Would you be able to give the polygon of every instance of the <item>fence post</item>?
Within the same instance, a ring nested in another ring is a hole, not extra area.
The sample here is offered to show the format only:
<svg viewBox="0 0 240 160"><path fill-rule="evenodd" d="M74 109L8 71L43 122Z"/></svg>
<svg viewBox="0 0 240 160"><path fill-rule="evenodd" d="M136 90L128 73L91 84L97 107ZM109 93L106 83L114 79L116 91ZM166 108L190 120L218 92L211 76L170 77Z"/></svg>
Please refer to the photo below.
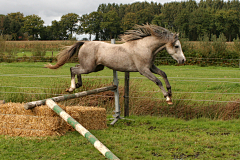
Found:
<svg viewBox="0 0 240 160"><path fill-rule="evenodd" d="M117 71L113 70L113 79L114 77L113 81L114 85L118 87L114 90L113 89L115 100L115 115L113 115L115 118L113 122L111 122L111 125L113 125L119 120L117 119L121 119L120 114L120 108L119 95L118 84L118 80ZM111 39L111 44L115 44L115 39Z"/></svg>
<svg viewBox="0 0 240 160"><path fill-rule="evenodd" d="M130 75L129 72L125 72L125 79L124 94L124 117L129 117L129 79Z"/></svg>

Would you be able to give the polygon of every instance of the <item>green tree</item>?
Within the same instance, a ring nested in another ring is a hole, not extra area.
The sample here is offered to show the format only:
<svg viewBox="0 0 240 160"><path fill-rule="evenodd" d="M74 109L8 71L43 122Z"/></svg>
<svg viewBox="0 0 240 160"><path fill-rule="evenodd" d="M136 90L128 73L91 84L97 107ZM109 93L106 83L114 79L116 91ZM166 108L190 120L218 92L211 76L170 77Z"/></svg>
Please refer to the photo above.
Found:
<svg viewBox="0 0 240 160"><path fill-rule="evenodd" d="M52 34L52 39L55 40L64 40L64 38L67 38L63 36L65 35L64 34L67 34L65 32L63 33L63 30L61 25L60 22L59 22L55 20L53 21L52 22L51 28Z"/></svg>
<svg viewBox="0 0 240 160"><path fill-rule="evenodd" d="M0 35L2 35L4 30L4 23L5 15L1 15L0 13Z"/></svg>
<svg viewBox="0 0 240 160"><path fill-rule="evenodd" d="M214 18L213 14L210 9L198 8L200 9L198 9L194 11L190 14L189 27L189 31L190 31L192 35L191 39L193 40L197 40L200 35L200 37L203 36L205 34L211 35L214 28Z"/></svg>
<svg viewBox="0 0 240 160"><path fill-rule="evenodd" d="M112 10L112 11L103 14L103 19L101 23L100 22L100 26L103 32L104 36L101 38L105 40L108 39L116 38L117 36L120 32L120 19L116 11Z"/></svg>
<svg viewBox="0 0 240 160"><path fill-rule="evenodd" d="M130 12L128 13L123 17L121 27L125 33L126 29L127 30L131 29L137 22L137 15L134 13Z"/></svg>
<svg viewBox="0 0 240 160"><path fill-rule="evenodd" d="M80 21L80 25L78 29L78 33L81 33L90 34L90 38L91 40L91 35L94 34L95 34L96 38L94 39L99 40L99 34L101 33L101 29L100 24L102 20L102 12L91 12L93 13L83 15L82 17L81 15Z"/></svg>
<svg viewBox="0 0 240 160"><path fill-rule="evenodd" d="M233 38L237 38L237 35L239 35L240 21L239 15L239 11L233 10L220 10L216 12L215 17L216 21L215 24L217 28L218 32L223 33L227 36L227 37L230 42Z"/></svg>
<svg viewBox="0 0 240 160"><path fill-rule="evenodd" d="M178 14L179 11L180 13L180 9L179 9L181 6L179 2L172 2L170 3L165 3L162 9L163 19L168 26L165 26L168 28L172 30L175 28L176 28L174 24L174 22Z"/></svg>
<svg viewBox="0 0 240 160"><path fill-rule="evenodd" d="M154 17L154 16L151 11L148 10L148 9L145 9L141 10L136 13L137 17L137 23L140 24L144 24L152 22L152 21Z"/></svg>
<svg viewBox="0 0 240 160"><path fill-rule="evenodd" d="M38 37L42 28L43 28L44 21L43 20L42 21L40 17L34 14L32 15L27 16L23 19L25 19L23 28L24 32L27 32L28 34L33 36L33 39L38 39Z"/></svg>
<svg viewBox="0 0 240 160"><path fill-rule="evenodd" d="M6 35L11 35L11 37L15 40L17 40L23 36L23 32L22 29L24 20L24 16L23 13L17 12L15 13L11 13L7 15L4 17L3 26L3 31L2 33Z"/></svg>
<svg viewBox="0 0 240 160"><path fill-rule="evenodd" d="M153 24L167 28L166 27L168 26L168 22L166 21L165 20L163 13L162 13L158 15L155 15L152 21L152 25Z"/></svg>
<svg viewBox="0 0 240 160"><path fill-rule="evenodd" d="M73 33L75 33L78 29L79 15L74 13L69 13L67 14L62 16L60 22L60 24L63 30L62 31L65 35L67 38L70 34L70 39L72 39Z"/></svg>
<svg viewBox="0 0 240 160"><path fill-rule="evenodd" d="M52 26L43 26L43 27L40 32L40 39L43 40L54 40L53 34L51 33L53 33Z"/></svg>

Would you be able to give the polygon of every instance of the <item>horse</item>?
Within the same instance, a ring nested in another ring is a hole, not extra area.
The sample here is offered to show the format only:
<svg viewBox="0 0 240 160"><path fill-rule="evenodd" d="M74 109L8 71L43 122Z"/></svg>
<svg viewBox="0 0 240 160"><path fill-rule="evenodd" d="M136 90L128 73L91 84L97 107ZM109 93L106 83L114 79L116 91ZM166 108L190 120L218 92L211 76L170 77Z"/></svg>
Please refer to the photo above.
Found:
<svg viewBox="0 0 240 160"><path fill-rule="evenodd" d="M80 41L71 46L67 47L57 55L57 63L54 65L49 64L45 67L52 69L56 69L62 66L78 51L78 55L79 63L74 67L70 67L71 77L71 83L70 88L66 89L67 92L71 92L78 88L82 86L82 81L81 74L87 74L93 72L97 72L103 70L105 66L109 68L117 71L126 72L138 72L152 81L160 88L166 100L169 105L173 104L171 98L172 95L171 86L167 78L166 73L158 68L154 65L154 61L158 52L164 49L180 64L183 64L186 60L182 50L181 45L178 34L173 33L166 29L162 27L148 24L144 25L135 25L133 29L125 32L124 34L120 35L121 40L125 43L119 44L111 44L106 42L98 41ZM164 88L162 83L154 74L160 75L164 80L166 85L167 91ZM75 76L77 75L78 82L75 84Z"/></svg>

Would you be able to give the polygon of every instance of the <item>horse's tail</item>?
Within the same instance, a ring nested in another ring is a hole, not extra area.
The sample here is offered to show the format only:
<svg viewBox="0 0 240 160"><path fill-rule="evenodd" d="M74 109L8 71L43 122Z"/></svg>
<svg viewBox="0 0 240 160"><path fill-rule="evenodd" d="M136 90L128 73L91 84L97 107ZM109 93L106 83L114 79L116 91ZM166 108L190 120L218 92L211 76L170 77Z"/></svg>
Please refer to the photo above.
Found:
<svg viewBox="0 0 240 160"><path fill-rule="evenodd" d="M57 55L57 63L55 65L51 65L51 64L46 65L46 67L52 69L56 69L64 65L75 53L79 51L79 48L86 42L79 41L81 42L78 42L75 44L71 46L67 47Z"/></svg>

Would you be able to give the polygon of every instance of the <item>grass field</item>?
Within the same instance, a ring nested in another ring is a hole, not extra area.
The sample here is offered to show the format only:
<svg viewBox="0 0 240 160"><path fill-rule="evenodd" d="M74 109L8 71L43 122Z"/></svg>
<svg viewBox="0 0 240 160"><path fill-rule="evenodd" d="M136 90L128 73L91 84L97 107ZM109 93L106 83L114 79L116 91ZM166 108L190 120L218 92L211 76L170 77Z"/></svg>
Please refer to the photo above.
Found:
<svg viewBox="0 0 240 160"><path fill-rule="evenodd" d="M240 131L239 120L223 121L204 119L196 119L188 121L181 120L179 119L149 116L131 116L129 120L121 120L113 126L109 126L107 129L95 131L95 130L89 131L94 135L116 155L123 160L132 160L139 159L143 160L176 159L240 159ZM105 159L103 155L98 151L83 137L77 132L70 132L61 137L32 138L28 137L26 138L18 137L0 136L0 155L1 159L8 160L17 159L21 160L30 159L69 159L73 160L77 159L86 160L98 160Z"/></svg>
<svg viewBox="0 0 240 160"><path fill-rule="evenodd" d="M174 99L180 99L184 95L188 99L196 100L235 101L240 98L239 96L240 90L240 85L239 68L219 67L210 67L188 66L160 66L158 67L167 73L172 89ZM9 86L7 87L1 87L1 92L6 91L41 93L47 89L55 88L57 87L61 89L70 85L70 73L69 68L76 65L75 64L69 63L65 65L60 69L56 70L51 70L43 68L45 63L40 62L38 63L29 63L26 62L22 63L1 63L0 66L1 86ZM137 85L137 92L140 92L144 98L163 98L162 94L157 86L146 78L137 73L130 73L130 82L135 85ZM83 82L87 83L91 82L97 84L112 83L112 70L105 68L103 71L86 75L83 75ZM119 72L120 86L123 86L124 79L124 73ZM149 92L153 95L150 97L146 97ZM37 88L28 88L26 87L39 87ZM162 80L164 79L157 76ZM1 99L6 97L0 97Z"/></svg>
<svg viewBox="0 0 240 160"><path fill-rule="evenodd" d="M130 114L141 115L159 115L179 117L189 119L199 117L204 117L216 119L225 119L238 118L239 116L240 83L239 70L238 68L223 67L206 67L188 66L158 66L167 73L172 88L174 105L170 107L166 103L162 94L158 87L152 82L138 73L130 73ZM0 85L0 99L5 99L6 102L25 102L48 98L61 94L66 94L64 90L70 86L70 73L69 68L76 65L72 63L68 63L58 70L52 70L43 68L45 63L41 62L35 63L30 63L24 62L22 63L0 63ZM83 87L74 91L77 92L93 89L112 84L112 70L106 68L100 72L83 75ZM109 114L113 112L113 107L112 92L108 92L99 95L82 98L81 101L77 100L72 100L64 102L64 104L71 105L85 105L100 106L106 108ZM121 105L123 105L123 93L124 73L119 72L118 74L120 81L120 97Z"/></svg>
<svg viewBox="0 0 240 160"><path fill-rule="evenodd" d="M159 66L159 68L166 72L172 86L174 106L167 106L161 93L155 84L143 77L138 73L131 73L130 76L130 120L121 120L113 126L108 125L107 129L98 131L92 130L91 132L116 155L121 159L142 159L146 160L161 159L240 159L240 149L239 145L240 141L240 120L235 118L240 116L239 103L235 103L235 108L230 106L227 110L221 110L221 106L228 106L231 102L222 102L225 101L239 101L240 85L239 68L184 66ZM69 68L76 64L68 63L58 70L50 70L42 67L46 64L41 62L35 63L0 63L0 99L5 99L6 101L23 102L55 96L54 94L62 94L66 88L70 85L70 77ZM0 135L0 155L1 159L90 159L105 159L86 139L76 132L70 132L61 137L32 138L12 137ZM84 86L75 92L112 84L112 70L108 69L104 69L103 71L83 76L83 82ZM108 118L111 118L111 114L114 109L112 100L109 98L105 99L95 96L79 100L82 101L92 101L86 105L108 106ZM123 103L122 93L123 91L124 73L119 72L121 101L121 106ZM222 118L221 113L230 112L229 117ZM195 113L199 116L194 116L192 111L199 112L204 108L204 113ZM221 119L232 119L224 121ZM172 117L182 117L180 118L170 118ZM113 95L109 93L106 95Z"/></svg>

